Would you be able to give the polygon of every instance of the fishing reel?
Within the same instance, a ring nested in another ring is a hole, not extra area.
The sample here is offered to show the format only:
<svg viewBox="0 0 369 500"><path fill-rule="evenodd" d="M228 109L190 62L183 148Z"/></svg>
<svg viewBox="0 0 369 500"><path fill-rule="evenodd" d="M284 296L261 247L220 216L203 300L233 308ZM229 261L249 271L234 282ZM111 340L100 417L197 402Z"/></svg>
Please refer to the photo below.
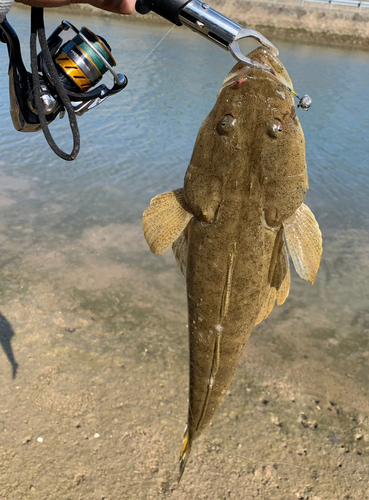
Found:
<svg viewBox="0 0 369 500"><path fill-rule="evenodd" d="M43 9L32 8L31 19L31 60L32 74L27 71L23 63L18 36L7 20L0 23L0 41L7 44L9 56L9 67L10 113L15 129L24 132L36 132L42 128L51 148L61 157L68 160L74 159L79 152L79 135L75 115L81 115L100 104L108 97L117 93L126 87L128 81L126 76L115 72L113 68L116 63L111 53L111 49L105 39L85 27L79 30L68 21L62 21L46 41L43 22ZM63 117L67 110L74 138L78 145L71 158L65 158L57 152L47 138L51 135L47 126L58 116ZM114 85L110 89L103 84L95 87L107 71L111 73L114 79ZM60 35L67 30L74 31L74 37L64 43ZM42 52L36 53L36 38L38 34ZM75 132L76 127L78 137L76 141Z"/></svg>

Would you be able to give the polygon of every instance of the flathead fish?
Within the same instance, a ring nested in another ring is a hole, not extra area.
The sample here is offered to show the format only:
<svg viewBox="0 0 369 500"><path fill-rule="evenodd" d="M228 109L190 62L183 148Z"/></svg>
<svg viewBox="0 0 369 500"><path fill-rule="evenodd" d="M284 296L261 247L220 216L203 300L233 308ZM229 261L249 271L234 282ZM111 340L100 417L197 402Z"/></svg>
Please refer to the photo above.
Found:
<svg viewBox="0 0 369 500"><path fill-rule="evenodd" d="M270 65L272 72L237 64L225 80L219 92L216 104L200 128L182 188L156 196L143 216L144 235L153 254L161 254L172 245L176 259L186 279L187 286L190 360L189 401L188 418L180 460L180 478L183 473L193 442L211 421L222 402L253 328L269 315L275 304L282 305L289 294L290 278L287 247L297 272L301 277L313 283L319 267L322 250L322 239L318 224L310 209L303 203L308 187L304 135L296 114L291 81L285 68L275 56L265 48L258 48L247 57Z"/></svg>

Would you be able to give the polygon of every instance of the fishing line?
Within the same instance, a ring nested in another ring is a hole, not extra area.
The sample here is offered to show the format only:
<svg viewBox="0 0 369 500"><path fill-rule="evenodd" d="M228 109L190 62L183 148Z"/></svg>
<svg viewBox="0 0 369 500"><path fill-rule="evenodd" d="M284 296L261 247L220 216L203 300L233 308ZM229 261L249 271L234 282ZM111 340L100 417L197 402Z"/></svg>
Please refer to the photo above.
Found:
<svg viewBox="0 0 369 500"><path fill-rule="evenodd" d="M134 70L128 77L129 80L132 76L143 64L157 48L170 33L174 28L176 25L174 24L162 38L139 64Z"/></svg>

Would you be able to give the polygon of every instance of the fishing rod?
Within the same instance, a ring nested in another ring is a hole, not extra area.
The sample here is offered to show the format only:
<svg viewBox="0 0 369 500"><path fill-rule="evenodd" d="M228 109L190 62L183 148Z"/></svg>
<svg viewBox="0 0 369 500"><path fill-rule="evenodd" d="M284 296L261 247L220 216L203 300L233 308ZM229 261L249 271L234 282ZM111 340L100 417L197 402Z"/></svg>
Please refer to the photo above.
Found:
<svg viewBox="0 0 369 500"><path fill-rule="evenodd" d="M128 79L124 74L116 73L113 68L116 64L107 41L84 26L80 30L64 19L46 40L43 9L31 7L31 73L26 70L22 57L19 39L15 31L6 18L0 25L0 41L7 45L9 60L9 80L10 112L14 128L21 132L35 132L42 130L50 147L58 156L67 161L75 160L80 148L80 139L76 115L80 116L103 102L109 97L118 93L128 85ZM152 11L176 25L183 25L200 34L227 51L238 61L249 66L270 70L268 66L248 58L240 51L239 40L249 37L253 38L277 55L278 51L271 42L255 30L247 29L199 0L137 0L136 5L137 12L144 15ZM71 154L59 149L52 136L48 125L58 117L63 118L67 112L73 139L73 146ZM96 86L108 71L113 76L114 84L110 89L103 84ZM63 39L60 35L69 31L73 33L74 37L63 43ZM37 55L37 39L39 39L41 50ZM304 107L301 99L299 104Z"/></svg>

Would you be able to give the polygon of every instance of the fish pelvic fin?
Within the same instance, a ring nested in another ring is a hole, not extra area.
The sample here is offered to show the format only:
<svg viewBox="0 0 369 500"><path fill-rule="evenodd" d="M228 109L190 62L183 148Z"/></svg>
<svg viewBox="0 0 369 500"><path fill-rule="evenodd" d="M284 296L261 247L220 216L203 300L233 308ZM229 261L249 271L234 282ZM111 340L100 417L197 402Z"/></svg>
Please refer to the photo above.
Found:
<svg viewBox="0 0 369 500"><path fill-rule="evenodd" d="M188 246L188 232L187 227L185 229L173 243L172 248L176 261L184 277L186 277L187 268Z"/></svg>
<svg viewBox="0 0 369 500"><path fill-rule="evenodd" d="M181 234L188 224L193 216L186 204L182 188L158 195L152 199L149 208L144 212L142 223L145 238L152 252L157 255L165 252Z"/></svg>
<svg viewBox="0 0 369 500"><path fill-rule="evenodd" d="M269 316L275 305L276 300L278 306L282 305L285 301L289 293L291 279L287 252L284 237L284 231L282 227L278 233L275 243L269 271L269 280L270 286L265 296L260 310L255 322L255 326L259 324Z"/></svg>
<svg viewBox="0 0 369 500"><path fill-rule="evenodd" d="M310 209L303 203L293 215L284 221L283 224L288 250L290 254L295 268L300 277L314 284L315 279L320 265L322 250L322 235L318 223Z"/></svg>
<svg viewBox="0 0 369 500"><path fill-rule="evenodd" d="M183 446L180 455L180 461L178 479L178 484L179 484L182 477L189 458L190 453L192 448L192 441L190 438L188 430L188 426L187 425L185 432L183 440Z"/></svg>
<svg viewBox="0 0 369 500"><path fill-rule="evenodd" d="M276 290L274 287L270 287L267 295L266 298L263 303L257 318L256 318L254 326L256 326L269 316L274 307L276 298Z"/></svg>
<svg viewBox="0 0 369 500"><path fill-rule="evenodd" d="M280 231L276 240L275 249L273 253L274 265L270 279L270 287L255 322L255 326L261 323L270 313L273 310L276 299L278 305L282 305L288 296L291 280L287 252L285 242L297 273L302 278L314 284L315 279L319 268L322 252L322 236L318 223L310 209L303 202L296 212L283 222L283 227ZM283 239L284 234L285 243Z"/></svg>
<svg viewBox="0 0 369 500"><path fill-rule="evenodd" d="M283 304L287 298L289 294L290 287L291 281L291 277L289 263L288 256L285 244L284 244L281 252L280 261L280 265L285 269L284 273L284 277L277 292L277 305L279 306Z"/></svg>

